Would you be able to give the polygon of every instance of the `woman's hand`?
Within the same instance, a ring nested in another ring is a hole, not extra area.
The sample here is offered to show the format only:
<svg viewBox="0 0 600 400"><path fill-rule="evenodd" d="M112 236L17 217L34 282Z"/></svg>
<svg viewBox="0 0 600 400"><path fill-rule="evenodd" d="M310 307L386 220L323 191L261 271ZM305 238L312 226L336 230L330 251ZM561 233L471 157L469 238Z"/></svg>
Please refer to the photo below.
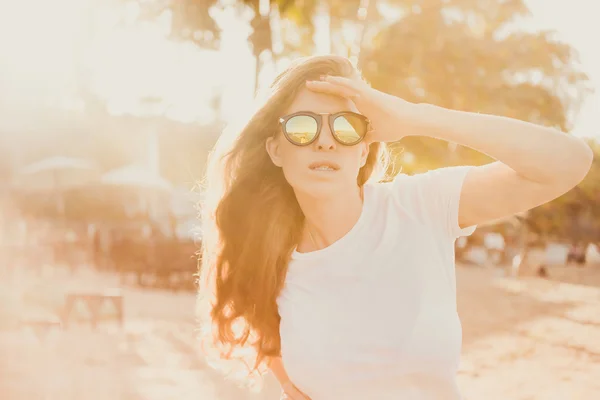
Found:
<svg viewBox="0 0 600 400"><path fill-rule="evenodd" d="M310 398L296 387L292 382L287 382L282 385L282 392L280 400L310 400Z"/></svg>
<svg viewBox="0 0 600 400"><path fill-rule="evenodd" d="M411 103L399 98L374 89L367 83L359 78L350 78L324 75L319 81L307 81L306 88L315 92L339 96L351 100L356 106L359 112L367 117L371 123L371 130L366 139L370 142L390 142L397 141L406 136L410 135L414 125L412 122L416 114L415 104Z"/></svg>

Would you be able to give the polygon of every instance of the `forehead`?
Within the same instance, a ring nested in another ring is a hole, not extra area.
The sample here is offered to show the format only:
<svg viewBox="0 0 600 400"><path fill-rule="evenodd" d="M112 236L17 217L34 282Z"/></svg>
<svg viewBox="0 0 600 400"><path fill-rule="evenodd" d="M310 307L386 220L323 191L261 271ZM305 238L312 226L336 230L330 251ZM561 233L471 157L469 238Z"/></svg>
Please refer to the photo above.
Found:
<svg viewBox="0 0 600 400"><path fill-rule="evenodd" d="M352 101L338 96L314 92L304 88L299 91L299 92L291 104L286 111L286 114L302 111L311 111L317 113L334 113L344 111L348 111L359 112Z"/></svg>

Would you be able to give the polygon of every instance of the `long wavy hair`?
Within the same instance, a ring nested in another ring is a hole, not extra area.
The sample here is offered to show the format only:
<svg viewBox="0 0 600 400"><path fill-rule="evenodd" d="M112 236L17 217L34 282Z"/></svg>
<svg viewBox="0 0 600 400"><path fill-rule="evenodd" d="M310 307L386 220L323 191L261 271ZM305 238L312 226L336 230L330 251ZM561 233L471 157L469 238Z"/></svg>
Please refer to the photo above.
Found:
<svg viewBox="0 0 600 400"><path fill-rule="evenodd" d="M228 130L222 134L209 157L202 210L203 245L199 284L198 307L202 343L206 353L217 356L218 363L233 359L244 361L244 379L265 371L267 358L280 355L279 316L276 300L283 286L290 257L301 236L304 220L304 215L281 169L273 164L265 148L266 140L280 133L278 121L308 79L318 79L319 75L355 76L359 73L346 58L338 56L312 56L296 60L273 81L264 99L240 128ZM374 142L370 147L367 161L356 178L359 185L384 177L389 158L385 146Z"/></svg>

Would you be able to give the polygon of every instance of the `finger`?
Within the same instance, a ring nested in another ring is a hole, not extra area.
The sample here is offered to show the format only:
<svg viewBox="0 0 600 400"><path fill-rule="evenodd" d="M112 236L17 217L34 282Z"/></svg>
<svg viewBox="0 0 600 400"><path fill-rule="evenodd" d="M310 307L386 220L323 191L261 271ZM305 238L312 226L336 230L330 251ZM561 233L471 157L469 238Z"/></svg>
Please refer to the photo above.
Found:
<svg viewBox="0 0 600 400"><path fill-rule="evenodd" d="M297 389L297 395L294 396L294 399L303 400L311 400L310 397L305 394L301 391Z"/></svg>
<svg viewBox="0 0 600 400"><path fill-rule="evenodd" d="M306 81L306 87L310 90L316 92L344 97L350 99L357 97L358 93L350 89L343 86L328 82L322 81Z"/></svg>
<svg viewBox="0 0 600 400"><path fill-rule="evenodd" d="M358 94L361 92L365 83L363 81L356 78L351 78L336 76L325 75L321 77L323 81L333 83L344 87Z"/></svg>
<svg viewBox="0 0 600 400"><path fill-rule="evenodd" d="M286 391L287 395L288 395L288 399L295 400L309 400L311 399L307 396L297 388L294 386L295 387L289 389L289 391Z"/></svg>
<svg viewBox="0 0 600 400"><path fill-rule="evenodd" d="M288 395L288 399L293 400L304 400L305 398L296 388L292 389L288 392L286 392Z"/></svg>

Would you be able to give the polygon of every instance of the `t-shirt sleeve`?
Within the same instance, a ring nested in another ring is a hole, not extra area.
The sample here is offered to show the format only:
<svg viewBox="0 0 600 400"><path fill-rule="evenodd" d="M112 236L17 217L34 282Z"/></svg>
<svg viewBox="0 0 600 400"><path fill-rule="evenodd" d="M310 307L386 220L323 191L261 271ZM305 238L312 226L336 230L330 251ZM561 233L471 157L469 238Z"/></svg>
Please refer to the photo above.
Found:
<svg viewBox="0 0 600 400"><path fill-rule="evenodd" d="M469 236L474 232L476 226L461 228L458 222L458 215L462 186L467 173L474 167L470 166L459 166L435 169L427 172L410 176L404 174L395 178L393 185L393 194L402 205L407 208L419 219L424 223L454 239L463 236Z"/></svg>

